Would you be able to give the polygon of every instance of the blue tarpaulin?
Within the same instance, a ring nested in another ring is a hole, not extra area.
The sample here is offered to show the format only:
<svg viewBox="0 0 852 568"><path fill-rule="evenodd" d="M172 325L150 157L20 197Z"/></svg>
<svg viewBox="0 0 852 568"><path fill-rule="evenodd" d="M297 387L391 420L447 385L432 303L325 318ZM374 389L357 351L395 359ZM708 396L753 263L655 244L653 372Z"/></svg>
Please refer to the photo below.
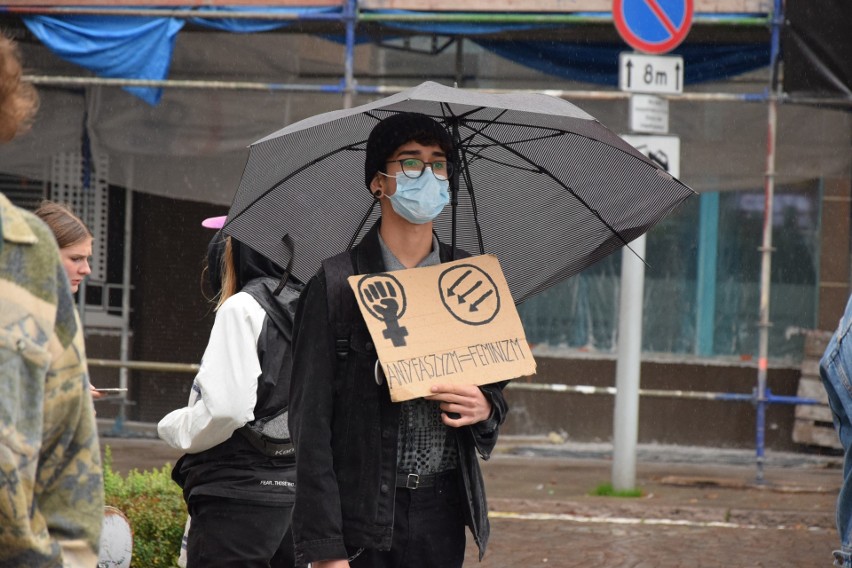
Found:
<svg viewBox="0 0 852 568"><path fill-rule="evenodd" d="M489 40L474 38L475 43L501 57L541 72L571 80L614 86L618 84L619 53L631 50L623 44L574 44L539 41L511 41ZM766 44L732 44L728 45L682 44L671 53L682 56L684 63L684 83L690 84L723 79L770 65L770 46Z"/></svg>
<svg viewBox="0 0 852 568"><path fill-rule="evenodd" d="M199 17L188 20L192 24L218 30L236 33L250 33L270 31L282 28L293 24L295 20L254 19L236 18L209 18ZM279 14L293 16L297 19L318 18L325 16L330 18L339 15L342 11L339 7L328 8L312 8L308 7L300 8L291 8L256 6L236 6L234 7L207 7L198 10L199 14L236 12L245 13L256 12L266 14Z"/></svg>
<svg viewBox="0 0 852 568"><path fill-rule="evenodd" d="M66 60L86 68L103 77L157 80L165 79L168 75L176 36L185 23L180 20L169 18L152 18L121 16L68 15L60 17L46 16L26 16L24 22L33 34L56 54ZM157 104L162 94L161 88L125 87L128 91L153 105Z"/></svg>
<svg viewBox="0 0 852 568"><path fill-rule="evenodd" d="M176 36L184 24L183 20L171 17L101 16L24 16L24 22L39 40L62 58L86 68L102 77L162 80L167 78ZM389 30L468 37L483 48L509 60L545 73L571 80L617 86L618 74L618 53L630 49L621 44L582 44L550 41L506 40L478 37L506 32L552 29L553 25L449 22L418 22L414 23L382 22L382 26ZM198 8L199 17L188 19L191 24L234 33L249 33L269 31L291 25L300 19L339 19L342 15L341 8L240 7ZM684 57L685 83L719 80L768 65L770 60L768 44L705 45L683 44L673 52ZM203 18L202 13L228 11L290 14L294 19ZM155 88L126 87L127 90L153 105L159 101L162 91ZM369 36L358 34L357 42L369 41ZM343 37L323 36L341 42ZM386 11L390 14L408 12Z"/></svg>

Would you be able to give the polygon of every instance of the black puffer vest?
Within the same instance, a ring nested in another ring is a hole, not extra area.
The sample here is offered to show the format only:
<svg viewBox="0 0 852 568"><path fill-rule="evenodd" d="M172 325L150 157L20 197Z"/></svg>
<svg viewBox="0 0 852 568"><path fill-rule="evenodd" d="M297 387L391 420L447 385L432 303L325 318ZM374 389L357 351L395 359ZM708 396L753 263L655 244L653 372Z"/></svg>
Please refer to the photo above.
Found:
<svg viewBox="0 0 852 568"><path fill-rule="evenodd" d="M230 439L201 453L183 455L173 469L172 477L182 487L187 501L193 496L206 495L288 505L293 502L295 491L295 458L286 428L289 398L290 366L293 317L302 285L287 284L276 297L274 292L280 282L275 277L262 277L252 280L241 289L250 295L265 309L266 315L257 345L257 354L261 369L257 390L257 402L254 409L255 420L234 432ZM284 424L284 429L275 429L273 434L264 435L264 425L268 434L270 426Z"/></svg>

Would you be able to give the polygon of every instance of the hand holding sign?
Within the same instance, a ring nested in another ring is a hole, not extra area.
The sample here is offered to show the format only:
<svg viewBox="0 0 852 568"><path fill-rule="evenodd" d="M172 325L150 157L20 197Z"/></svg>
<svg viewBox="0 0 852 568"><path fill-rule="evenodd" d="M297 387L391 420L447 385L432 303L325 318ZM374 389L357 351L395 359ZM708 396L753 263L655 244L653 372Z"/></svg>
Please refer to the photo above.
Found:
<svg viewBox="0 0 852 568"><path fill-rule="evenodd" d="M445 425L452 427L457 427L475 424L488 419L491 413L491 404L477 385L442 384L431 387L432 395L425 397L426 399L439 402L442 413L442 420Z"/></svg>

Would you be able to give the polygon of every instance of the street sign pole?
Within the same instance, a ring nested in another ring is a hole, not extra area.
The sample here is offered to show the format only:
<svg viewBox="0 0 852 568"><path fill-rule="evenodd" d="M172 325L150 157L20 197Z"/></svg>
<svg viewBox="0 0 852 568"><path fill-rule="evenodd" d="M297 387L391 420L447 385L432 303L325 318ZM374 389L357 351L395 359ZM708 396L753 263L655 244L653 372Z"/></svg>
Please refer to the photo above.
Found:
<svg viewBox="0 0 852 568"><path fill-rule="evenodd" d="M621 90L641 94L643 99L633 100L637 95L631 95L630 129L641 133L664 134L668 132L668 102L654 95L670 95L683 93L683 58L658 56L675 48L686 37L692 22L693 0L675 0L664 5L657 0L613 0L613 18L619 34L633 48L644 53L622 53L619 58L619 86ZM645 265L641 259L645 254L646 236L642 235L622 250L622 263L616 369L616 391L613 424L613 451L612 486L617 492L635 489L638 428ZM626 136L628 141L675 176L679 176L679 141L678 137L648 136L633 142Z"/></svg>

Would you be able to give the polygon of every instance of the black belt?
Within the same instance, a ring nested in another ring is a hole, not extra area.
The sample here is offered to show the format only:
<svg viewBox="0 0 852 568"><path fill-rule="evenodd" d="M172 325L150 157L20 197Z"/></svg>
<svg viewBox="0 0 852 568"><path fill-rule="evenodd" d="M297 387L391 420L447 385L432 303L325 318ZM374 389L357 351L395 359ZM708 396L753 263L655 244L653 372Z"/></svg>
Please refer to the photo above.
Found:
<svg viewBox="0 0 852 568"><path fill-rule="evenodd" d="M451 470L433 474L420 475L413 473L407 474L401 473L397 473L396 482L396 487L400 488L415 489L431 487L435 486L439 480L448 479L456 475L456 470Z"/></svg>

